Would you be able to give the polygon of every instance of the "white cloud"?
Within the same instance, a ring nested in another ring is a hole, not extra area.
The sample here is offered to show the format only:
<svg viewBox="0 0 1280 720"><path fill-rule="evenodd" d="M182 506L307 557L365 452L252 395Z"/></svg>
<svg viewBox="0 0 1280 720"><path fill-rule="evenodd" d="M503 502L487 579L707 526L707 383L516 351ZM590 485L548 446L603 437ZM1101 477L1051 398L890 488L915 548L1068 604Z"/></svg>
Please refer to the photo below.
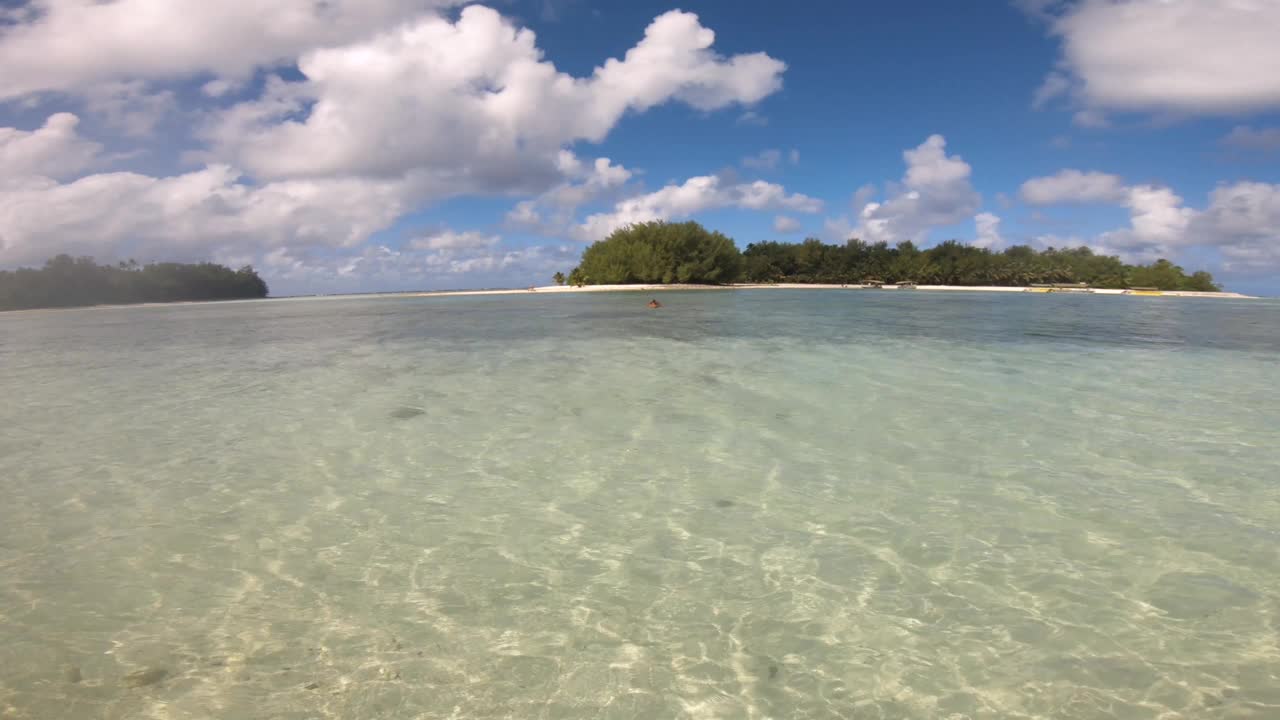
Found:
<svg viewBox="0 0 1280 720"><path fill-rule="evenodd" d="M176 99L172 91L149 91L141 81L101 83L85 90L86 106L88 112L103 119L108 125L128 135L138 137L148 135L165 116L177 110Z"/></svg>
<svg viewBox="0 0 1280 720"><path fill-rule="evenodd" d="M1050 28L1062 40L1061 70L1051 74L1035 97L1038 105L1069 91L1088 114L1104 110L1166 112L1185 114L1231 114L1280 108L1280 74L1272 70L1280 66L1280 43L1275 41L1280 22L1280 3L1270 0L1081 0L1056 7L1039 2L1041 12L1054 12ZM1101 115L1084 115L1086 121Z"/></svg>
<svg viewBox="0 0 1280 720"><path fill-rule="evenodd" d="M540 200L545 203L564 209L571 210L603 196L612 191L625 185L633 176L632 171L620 165L616 165L608 158L597 158L588 166L583 166L573 153L563 150L560 154L560 169L570 181L559 185L546 192Z"/></svg>
<svg viewBox="0 0 1280 720"><path fill-rule="evenodd" d="M602 239L617 229L634 223L690 217L697 213L715 209L732 208L755 210L789 210L795 212L817 213L822 209L822 201L800 194L788 194L783 186L763 181L727 185L717 176L700 176L690 178L680 185L669 185L657 191L625 199L617 203L611 211L588 216L573 232L577 238L587 242Z"/></svg>
<svg viewBox="0 0 1280 720"><path fill-rule="evenodd" d="M1052 176L1031 179L1023 183L1020 189L1020 196L1024 202L1034 205L1046 205L1076 203L1120 203L1127 197L1127 191L1121 178L1114 175L1097 172L1083 172L1073 169L1065 169Z"/></svg>
<svg viewBox="0 0 1280 720"><path fill-rule="evenodd" d="M521 286L530 283L549 283L554 272L568 270L576 264L581 247L547 245L524 247L487 246L467 249L397 249L384 245L369 245L354 250L336 253L295 252L284 248L277 249L260 258L258 268L276 295L317 291L414 290ZM223 261L234 266L253 259L227 256Z"/></svg>
<svg viewBox="0 0 1280 720"><path fill-rule="evenodd" d="M851 206L855 215L860 217L868 204L872 203L879 192L875 185L871 184L865 184L858 189L853 195L851 199Z"/></svg>
<svg viewBox="0 0 1280 720"><path fill-rule="evenodd" d="M773 227L774 232L780 234L792 234L800 231L803 225L796 219L788 216L780 215L774 218Z"/></svg>
<svg viewBox="0 0 1280 720"><path fill-rule="evenodd" d="M823 206L822 201L799 193L788 194L782 185L758 180L753 182L740 184L727 189L728 206L754 210L767 210L781 208L797 212L812 213L822 212Z"/></svg>
<svg viewBox="0 0 1280 720"><path fill-rule="evenodd" d="M458 232L446 229L426 236L415 238L408 243L410 248L420 250L454 250L482 248L496 246L501 240L500 236L494 235L489 235L474 231Z"/></svg>
<svg viewBox="0 0 1280 720"><path fill-rule="evenodd" d="M1171 253L1175 248L1188 242L1187 229L1195 211L1183 206L1183 199L1167 187L1148 185L1128 186L1119 176L1098 172L1085 172L1068 168L1050 176L1030 179L1021 186L1020 197L1030 205L1095 204L1112 204L1128 208L1131 226L1103 233L1089 244L1105 251L1121 254L1132 259L1147 259Z"/></svg>
<svg viewBox="0 0 1280 720"><path fill-rule="evenodd" d="M41 128L26 132L15 128L0 128L0 192L8 185L35 183L42 185L42 178L60 179L81 172L95 161L103 148L100 144L82 138L77 132L79 120L74 114L60 113L49 117Z"/></svg>
<svg viewBox="0 0 1280 720"><path fill-rule="evenodd" d="M467 274L479 272L490 272L498 270L505 270L513 267L526 265L532 260L543 258L543 249L541 245L527 248L513 249L479 255L460 257L443 258L443 265L449 273L460 274ZM564 265L560 261L557 265Z"/></svg>
<svg viewBox="0 0 1280 720"><path fill-rule="evenodd" d="M540 210L535 200L526 200L518 203L507 215L507 222L515 227L541 231L545 227L551 227Z"/></svg>
<svg viewBox="0 0 1280 720"><path fill-rule="evenodd" d="M1189 239L1186 231L1195 213L1192 209L1183 207L1183 199L1168 188L1145 185L1128 188L1124 203L1130 211L1130 228L1103 233L1099 240L1104 246L1117 248L1129 255L1145 258L1170 254L1176 246L1186 243Z"/></svg>
<svg viewBox="0 0 1280 720"><path fill-rule="evenodd" d="M287 62L313 47L343 45L419 15L433 7L459 3L448 0L276 0L269 2L212 2L205 0L40 0L11 16L14 23L0 30L0 100L45 91L83 92L98 84L124 80L161 81L206 73L231 78L246 78L255 68Z"/></svg>
<svg viewBox="0 0 1280 720"><path fill-rule="evenodd" d="M933 228L963 221L973 216L982 200L970 182L971 166L958 156L946 154L946 139L940 135L933 135L918 147L904 152L907 170L900 187L884 202L871 202L861 190L858 199L867 201L859 215L859 225L854 232L860 239L870 242L898 242L904 240L922 242Z"/></svg>
<svg viewBox="0 0 1280 720"><path fill-rule="evenodd" d="M48 91L71 93L100 119L134 133L150 130L176 97L163 83L194 80L209 99L241 92L255 67L295 63L302 80L290 81L268 74L256 98L209 113L198 137L209 145L182 153L207 167L167 178L127 172L75 177L97 161L101 147L75 134L77 117L59 113L40 130L1 129L0 267L37 261L61 251L146 259L255 258L283 269L346 254L371 267L375 261L354 250L397 219L439 199L465 194L538 193L519 213L527 221L569 212L588 202L613 202L633 173L603 157L587 163L566 150L572 143L602 141L623 115L678 101L701 111L753 104L779 89L785 64L762 53L721 56L713 50L715 34L689 13L669 12L654 19L636 46L582 78L560 73L544 56L532 34L482 6L468 7L452 22L433 11L450 0L284 0L274 3L208 3L191 0L42 0L41 5L0 11L0 97L35 103ZM492 236L462 232L425 238L407 249L459 268L513 269L526 256L488 244L481 255L469 243L490 243ZM721 189L734 207L808 210L817 200L781 193L764 183Z"/></svg>
<svg viewBox="0 0 1280 720"><path fill-rule="evenodd" d="M1216 243L1220 245L1229 269L1273 271L1280 267L1280 185L1251 182L1242 182L1220 187L1211 192L1209 207L1192 220L1189 232L1196 241Z"/></svg>
<svg viewBox="0 0 1280 720"><path fill-rule="evenodd" d="M710 48L716 34L701 25L695 15L673 11L660 16L645 30L645 37L621 59L609 59L586 78L569 77L544 60L531 30L519 29L490 8L469 6L455 23L441 17L427 17L362 42L307 52L297 62L304 82L272 84L259 100L234 106L207 129L219 157L264 178L307 177L341 174L389 176L426 167L441 183L465 192L532 190L554 181L560 149L574 141L601 141L627 111L640 111L674 100L705 110L757 102L780 88L784 64L761 53L721 57Z"/></svg>
<svg viewBox="0 0 1280 720"><path fill-rule="evenodd" d="M1224 145L1241 150L1256 151L1267 153L1280 152L1280 127L1255 129L1248 126L1237 126L1221 141Z"/></svg>
<svg viewBox="0 0 1280 720"><path fill-rule="evenodd" d="M140 258L199 259L218 254L259 252L281 246L351 247L360 244L372 233L387 226L411 205L416 191L412 180L380 181L345 179L283 181L259 186L243 182L236 171L228 166L217 165L181 175L157 178L133 173L94 174L67 183L31 182L0 194L0 266L39 262L58 252L86 253L106 257L127 255Z"/></svg>
<svg viewBox="0 0 1280 720"><path fill-rule="evenodd" d="M508 225L548 235L570 235L576 210L587 203L614 198L634 175L625 167L613 164L609 158L598 158L590 165L584 165L571 151L561 151L558 161L559 170L569 179L532 199L518 202L507 215Z"/></svg>
<svg viewBox="0 0 1280 720"><path fill-rule="evenodd" d="M1072 245L1080 244L1137 261L1148 261L1161 257L1173 257L1192 245L1219 250L1230 269L1243 271L1274 270L1280 266L1280 185L1252 182L1225 183L1211 193L1207 207L1202 210L1186 207L1182 198L1170 188L1152 185L1126 185L1116 176L1102 173L1067 170L1050 177L1030 180L1022 186L1022 198L1032 204L1084 203L1089 202L1114 204L1127 208L1130 215L1129 226L1102 233L1093 238L1041 237L1040 244Z"/></svg>
<svg viewBox="0 0 1280 720"><path fill-rule="evenodd" d="M977 233L973 245L978 247L992 249L1002 246L1004 241L1000 233L1001 218L989 212L977 214L974 218Z"/></svg>
<svg viewBox="0 0 1280 720"><path fill-rule="evenodd" d="M788 156L790 164L795 165L799 165L800 161L800 154L798 149L793 149L789 152Z"/></svg>

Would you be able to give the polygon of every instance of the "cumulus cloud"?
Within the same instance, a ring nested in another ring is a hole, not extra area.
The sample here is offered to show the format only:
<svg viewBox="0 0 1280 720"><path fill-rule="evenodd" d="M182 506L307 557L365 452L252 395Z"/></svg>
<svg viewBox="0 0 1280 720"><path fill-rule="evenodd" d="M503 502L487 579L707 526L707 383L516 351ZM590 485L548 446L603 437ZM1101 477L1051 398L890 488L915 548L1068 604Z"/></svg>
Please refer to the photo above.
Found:
<svg viewBox="0 0 1280 720"><path fill-rule="evenodd" d="M1211 193L1209 206L1205 211L1196 215L1190 224L1189 235L1198 242L1212 242L1219 245L1226 260L1228 269L1247 271L1273 271L1280 266L1280 185L1252 182L1240 182L1219 187Z"/></svg>
<svg viewBox="0 0 1280 720"><path fill-rule="evenodd" d="M784 234L792 234L800 231L802 227L801 222L791 216L779 215L774 218L773 229L775 233Z"/></svg>
<svg viewBox="0 0 1280 720"><path fill-rule="evenodd" d="M362 243L370 234L389 225L410 206L416 193L412 179L391 181L344 179L293 180L259 185L247 183L230 166L216 165L197 171L169 177L155 177L125 172L89 175L69 182L28 182L0 193L0 266L39 262L56 252L75 252L104 256L177 259L200 259L219 254L259 252L281 246L351 247Z"/></svg>
<svg viewBox="0 0 1280 720"><path fill-rule="evenodd" d="M992 249L1002 246L1004 241L1000 233L1001 218L989 212L984 212L975 216L976 238L972 244L978 247Z"/></svg>
<svg viewBox="0 0 1280 720"><path fill-rule="evenodd" d="M461 4L456 0L275 0L267 3L191 0L39 0L9 15L10 24L0 23L0 99L9 99L44 91L80 92L112 81L162 81L206 73L230 78L245 78L255 69L287 62L314 47L340 45L364 38L380 29L406 21L434 7Z"/></svg>
<svg viewBox="0 0 1280 720"><path fill-rule="evenodd" d="M1080 0L1074 3L1022 2L1048 18L1051 32L1062 40L1061 68L1050 75L1035 96L1035 104L1042 105L1059 96L1069 95L1084 108L1083 121L1097 120L1105 110L1167 112L1182 114L1231 114L1280 108L1280 74L1269 70L1280 66L1280 43L1275 42L1276 28L1280 28L1280 4L1271 0Z"/></svg>
<svg viewBox="0 0 1280 720"><path fill-rule="evenodd" d="M556 186L542 195L537 201L564 210L573 210L589 202L596 200L625 185L633 176L632 171L620 165L615 164L608 158L596 158L590 165L585 165L571 152L561 151L559 162L560 170L569 181Z"/></svg>
<svg viewBox="0 0 1280 720"><path fill-rule="evenodd" d="M1148 259L1167 254L1188 241L1187 230L1195 211L1183 206L1183 199L1169 188L1151 185L1126 185L1120 177L1110 174L1067 169L1050 176L1031 179L1023 183L1020 192L1021 199L1032 205L1111 204L1128 208L1131 226L1103 233L1090 243L1100 250L1120 254L1133 259Z"/></svg>
<svg viewBox="0 0 1280 720"><path fill-rule="evenodd" d="M851 199L851 206L855 216L860 217L868 205L872 203L879 193L877 187L873 184L865 184L857 189L854 193Z"/></svg>
<svg viewBox="0 0 1280 720"><path fill-rule="evenodd" d="M946 154L946 139L940 135L932 135L919 146L903 153L907 169L901 184L893 187L890 197L882 202L872 202L866 191L860 191L858 199L865 202L859 214L859 223L854 232L860 239L870 242L898 242L904 240L922 242L933 228L963 221L972 217L982 202L971 182L972 167L959 156Z"/></svg>
<svg viewBox="0 0 1280 720"><path fill-rule="evenodd" d="M530 200L521 201L507 214L507 223L513 227L551 235L563 235L570 231L576 210L583 205L616 196L633 176L632 171L605 158L598 158L586 165L571 151L561 151L558 161L559 170L568 180Z"/></svg>
<svg viewBox="0 0 1280 720"><path fill-rule="evenodd" d="M1020 196L1024 202L1034 205L1044 205L1078 203L1117 203L1123 201L1126 196L1127 191L1121 178L1114 175L1097 172L1084 172L1074 169L1065 169L1052 176L1031 179L1023 183L1020 189Z"/></svg>
<svg viewBox="0 0 1280 720"><path fill-rule="evenodd" d="M609 59L585 79L565 75L544 59L531 31L517 28L491 8L470 5L455 22L434 15L361 42L307 52L297 62L304 81L272 84L260 99L232 107L206 130L220 157L263 178L324 176L341 173L388 177L415 168L429 168L444 184L470 191L532 190L554 179L560 150L574 141L601 141L624 114L676 100L704 111L757 102L780 88L784 64L761 53L722 57L710 49L716 34L700 24L695 14L671 11L652 21L643 39L620 59Z"/></svg>
<svg viewBox="0 0 1280 720"><path fill-rule="evenodd" d="M639 222L685 218L700 212L725 208L735 208L753 210L787 210L795 212L815 213L821 211L823 206L820 200L801 194L789 194L782 185L761 181L728 185L718 176L698 176L690 178L680 185L669 185L653 192L624 199L618 202L611 211L590 215L574 229L574 234L579 240L590 241L602 239L616 229Z"/></svg>
<svg viewBox="0 0 1280 720"><path fill-rule="evenodd" d="M39 130L0 128L0 266L34 262L61 251L144 259L255 258L285 272L297 262L322 263L343 252L373 266L356 248L404 215L438 200L464 194L534 194L512 214L528 221L560 220L568 227L575 209L587 202L615 202L633 173L606 158L584 161L566 149L577 141L601 142L623 116L675 101L702 111L752 105L779 89L785 64L760 52L725 56L714 51L715 34L690 13L671 11L654 19L637 45L582 77L566 75L544 58L534 35L484 6L467 7L453 21L435 11L452 0L282 0L269 5L188 0L43 0L37 5L0 10L0 100L58 92L74 95L97 118L128 133L148 133L172 108L174 94L164 83L196 80L206 98L223 98L196 136L207 145L183 153L205 168L168 177L118 172L76 177L97 162L102 147L77 135L75 115L55 114ZM424 237L400 252L449 256L450 267L497 270L516 267L520 250L505 261L491 243L482 255L459 257L463 245L490 242L493 237L462 232ZM802 210L818 201L785 195L764 183L719 189L729 206ZM290 78L268 72L255 97L234 101L256 69L287 64ZM649 211L660 215L668 211L658 202Z"/></svg>
<svg viewBox="0 0 1280 720"><path fill-rule="evenodd" d="M1128 188L1124 203L1130 212L1130 227L1104 233L1100 237L1100 243L1107 247L1117 248L1129 256L1147 259L1171 253L1176 247L1187 243L1190 239L1186 232L1195 211L1183 206L1183 199L1169 188L1145 185Z"/></svg>
<svg viewBox="0 0 1280 720"><path fill-rule="evenodd" d="M101 83L85 90L86 108L88 112L103 119L107 125L127 135L138 137L148 135L165 116L177 110L177 104L174 93L168 90L151 91L140 81Z"/></svg>
<svg viewBox="0 0 1280 720"><path fill-rule="evenodd" d="M1116 175L1068 170L1049 177L1029 180L1022 187L1022 199L1032 204L1104 203L1122 206L1130 212L1129 225L1085 239L1042 238L1042 244L1083 244L1131 259L1147 261L1160 257L1173 257L1192 245L1218 249L1229 269L1242 270L1274 269L1280 262L1280 185L1254 182L1239 182L1220 186L1211 193L1207 207L1201 210L1185 206L1183 198L1170 188L1148 184L1126 185Z"/></svg>
<svg viewBox="0 0 1280 720"><path fill-rule="evenodd" d="M60 179L83 171L95 161L102 149L101 145L81 137L78 133L79 117L69 113L59 113L49 117L41 128L26 132L15 128L0 128L0 192L7 186L21 183L44 185L43 179Z"/></svg>

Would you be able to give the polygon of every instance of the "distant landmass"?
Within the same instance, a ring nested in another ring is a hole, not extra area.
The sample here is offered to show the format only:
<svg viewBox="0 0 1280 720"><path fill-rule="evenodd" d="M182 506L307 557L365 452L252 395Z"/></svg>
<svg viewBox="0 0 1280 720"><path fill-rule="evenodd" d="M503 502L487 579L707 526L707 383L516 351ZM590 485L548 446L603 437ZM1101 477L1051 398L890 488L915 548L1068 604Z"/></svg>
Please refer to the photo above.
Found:
<svg viewBox="0 0 1280 720"><path fill-rule="evenodd" d="M262 298L268 295L268 286L249 265L236 271L216 263L157 263L142 265L132 261L102 266L89 257L76 258L63 254L50 259L39 269L25 268L14 271L0 271L0 310L71 307L111 304L129 304Z"/></svg>
<svg viewBox="0 0 1280 720"><path fill-rule="evenodd" d="M1026 286L1038 284L1080 284L1107 289L1144 288L1173 291L1220 292L1211 274L1202 270L1188 274L1180 267L1162 258L1149 265L1129 265L1114 256L1096 254L1087 247L1037 250L1027 245L1013 246L998 252L950 240L928 249L919 249L912 243L866 243L854 238L842 245L826 244L812 237L800 243L763 242L750 244L741 252L732 240L719 232L708 231L697 223L643 222L623 228L585 249L580 264L566 276L556 273L557 284L588 285L700 283L704 284L753 283L811 283L815 284L870 283L969 286Z"/></svg>

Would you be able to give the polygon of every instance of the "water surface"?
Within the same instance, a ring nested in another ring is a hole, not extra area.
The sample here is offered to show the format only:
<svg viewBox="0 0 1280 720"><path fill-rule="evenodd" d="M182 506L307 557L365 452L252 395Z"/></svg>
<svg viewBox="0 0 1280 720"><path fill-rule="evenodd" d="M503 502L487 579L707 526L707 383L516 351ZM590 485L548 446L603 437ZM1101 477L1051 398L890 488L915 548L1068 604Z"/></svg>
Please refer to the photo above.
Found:
<svg viewBox="0 0 1280 720"><path fill-rule="evenodd" d="M113 718L1280 718L1280 305L1270 302L1088 296L846 291L667 293L658 312L640 294L303 300L0 314L0 718Z"/></svg>

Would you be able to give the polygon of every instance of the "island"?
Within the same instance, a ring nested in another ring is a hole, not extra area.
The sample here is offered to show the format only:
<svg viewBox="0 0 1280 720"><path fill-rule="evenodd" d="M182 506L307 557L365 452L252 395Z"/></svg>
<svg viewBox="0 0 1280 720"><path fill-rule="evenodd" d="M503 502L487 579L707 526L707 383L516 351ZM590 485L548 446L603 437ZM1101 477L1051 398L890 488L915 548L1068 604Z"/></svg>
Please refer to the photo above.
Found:
<svg viewBox="0 0 1280 720"><path fill-rule="evenodd" d="M724 234L706 229L696 222L672 223L657 221L634 224L620 229L585 249L579 265L566 276L557 272L557 285L660 285L683 284L726 285L798 284L909 287L1002 287L1053 290L1096 289L1221 293L1211 274L1202 270L1188 274L1180 267L1162 258L1149 265L1128 265L1115 256L1097 254L1086 247L1038 250L1026 245L1015 245L998 252L952 240L925 250L908 241L892 246L852 239L841 246L810 238L800 243L764 242L749 244L743 252Z"/></svg>
<svg viewBox="0 0 1280 720"><path fill-rule="evenodd" d="M0 310L82 307L86 306L205 301L262 298L267 297L269 290L267 285L249 265L236 270L210 262L190 264L164 262L141 265L131 260L113 265L102 265L87 257L76 258L63 254L50 259L39 269L26 268L0 272Z"/></svg>

